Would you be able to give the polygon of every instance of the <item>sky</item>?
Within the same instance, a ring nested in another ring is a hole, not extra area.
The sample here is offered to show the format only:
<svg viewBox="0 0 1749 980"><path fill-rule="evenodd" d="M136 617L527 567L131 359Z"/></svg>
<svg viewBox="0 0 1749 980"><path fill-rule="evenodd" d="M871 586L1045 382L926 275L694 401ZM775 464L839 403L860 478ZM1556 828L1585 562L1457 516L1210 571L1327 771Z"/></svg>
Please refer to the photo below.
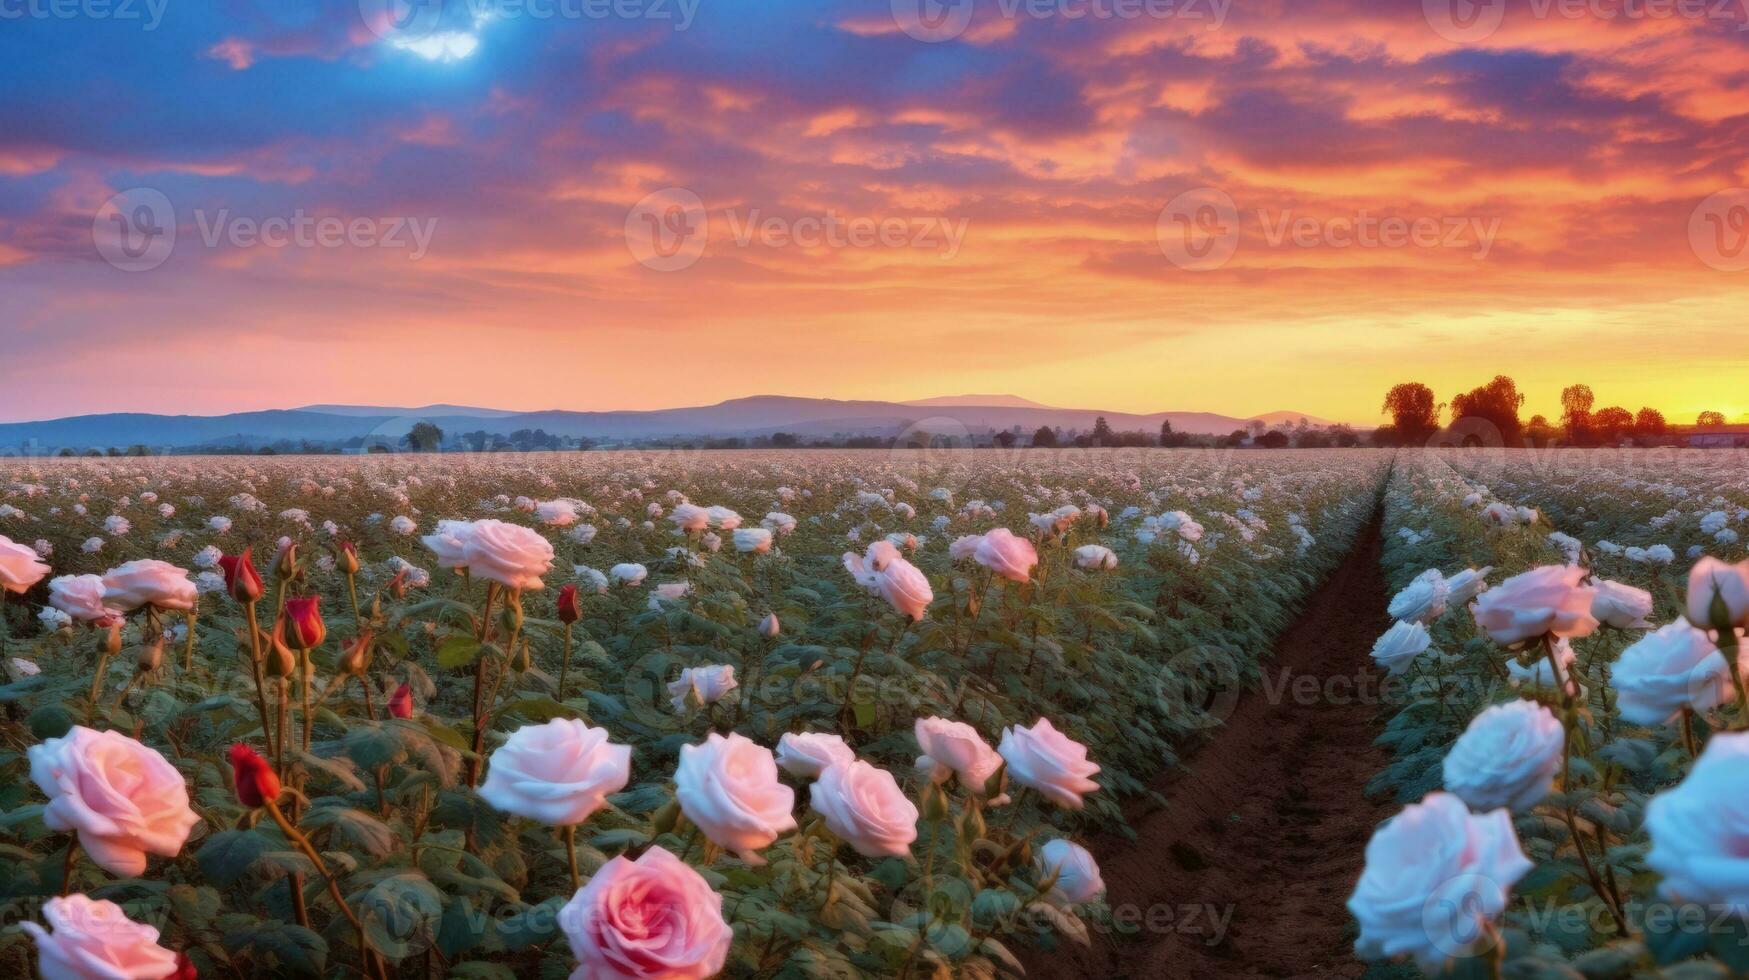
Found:
<svg viewBox="0 0 1749 980"><path fill-rule="evenodd" d="M1517 378L1531 411L1556 415L1562 385L1588 382L1602 404L1655 405L1679 422L1704 409L1749 413L1749 0L412 0L260 4L229 0L0 0L0 420L118 411L209 413L324 403L590 409L670 407L761 393L895 399L1003 391L1050 404L1129 411L1299 412L1369 425L1392 383L1421 380L1445 400L1502 372Z"/></svg>

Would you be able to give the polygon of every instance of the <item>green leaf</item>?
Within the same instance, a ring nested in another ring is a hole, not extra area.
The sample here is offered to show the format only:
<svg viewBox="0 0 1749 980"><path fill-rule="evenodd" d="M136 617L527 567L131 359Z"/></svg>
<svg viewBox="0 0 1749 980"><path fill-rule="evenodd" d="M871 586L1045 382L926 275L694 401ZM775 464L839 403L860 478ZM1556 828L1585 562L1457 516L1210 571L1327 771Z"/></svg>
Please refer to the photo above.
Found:
<svg viewBox="0 0 1749 980"><path fill-rule="evenodd" d="M269 956L288 972L311 975L321 975L326 961L328 946L323 937L309 929L290 923L270 919L261 921L252 928L238 932L227 931L223 938L225 946L233 951L248 951L258 956Z"/></svg>
<svg viewBox="0 0 1749 980"><path fill-rule="evenodd" d="M440 642L436 651L436 660L439 666L445 668L457 668L472 663L480 653L482 645L474 636L463 634L453 634Z"/></svg>
<svg viewBox="0 0 1749 980"><path fill-rule="evenodd" d="M254 863L269 849L265 838L253 831L239 830L227 830L211 835L196 854L196 859L204 876L215 884L226 887L240 880Z"/></svg>
<svg viewBox="0 0 1749 980"><path fill-rule="evenodd" d="M395 839L393 831L377 818L361 810L332 806L320 806L310 810L304 819L306 825L314 828L329 827L373 856L382 858L394 849Z"/></svg>

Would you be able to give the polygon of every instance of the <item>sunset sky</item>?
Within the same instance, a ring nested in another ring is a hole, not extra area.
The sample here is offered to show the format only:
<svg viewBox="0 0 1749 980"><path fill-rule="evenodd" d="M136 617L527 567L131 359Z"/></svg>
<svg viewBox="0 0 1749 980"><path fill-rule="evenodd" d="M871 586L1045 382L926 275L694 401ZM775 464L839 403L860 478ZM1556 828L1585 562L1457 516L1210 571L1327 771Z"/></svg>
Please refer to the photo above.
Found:
<svg viewBox="0 0 1749 980"><path fill-rule="evenodd" d="M1603 404L1656 405L1686 423L1701 409L1749 413L1749 0L1507 0L1504 7L1440 0L631 0L452 0L437 10L375 0L269 4L193 0L0 0L0 421L114 411L207 413L330 402L413 405L442 401L514 409L657 408L760 393L897 399L1004 391L1052 404L1133 411L1300 412L1371 425L1392 382L1423 380L1443 399L1506 372L1531 396L1526 411L1556 414L1560 386L1584 380ZM305 241L257 241L274 219L309 230Z"/></svg>

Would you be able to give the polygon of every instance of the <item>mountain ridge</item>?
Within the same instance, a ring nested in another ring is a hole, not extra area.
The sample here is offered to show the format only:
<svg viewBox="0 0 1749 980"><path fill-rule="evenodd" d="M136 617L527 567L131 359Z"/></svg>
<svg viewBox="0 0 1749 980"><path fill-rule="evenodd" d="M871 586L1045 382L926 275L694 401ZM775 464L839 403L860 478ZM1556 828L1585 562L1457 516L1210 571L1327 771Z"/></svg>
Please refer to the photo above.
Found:
<svg viewBox="0 0 1749 980"><path fill-rule="evenodd" d="M1222 434L1246 427L1255 417L1268 424L1305 418L1314 424L1325 424L1315 416L1283 411L1245 418L1205 412L1138 413L1044 406L1012 395L963 395L906 402L753 395L709 405L647 410L575 411L555 409L527 412L442 404L414 407L326 404L205 416L123 412L0 424L0 449L45 452L133 446L182 450L306 441L325 445L399 441L418 421L429 421L451 436L482 431L495 436L539 428L554 436L609 442L694 438L758 437L786 431L807 439L896 436L919 430L946 436L983 434L1017 427L1027 433L1042 426L1087 432L1102 415L1114 430L1156 432L1165 420L1181 433ZM998 405L968 404L966 399L997 399Z"/></svg>

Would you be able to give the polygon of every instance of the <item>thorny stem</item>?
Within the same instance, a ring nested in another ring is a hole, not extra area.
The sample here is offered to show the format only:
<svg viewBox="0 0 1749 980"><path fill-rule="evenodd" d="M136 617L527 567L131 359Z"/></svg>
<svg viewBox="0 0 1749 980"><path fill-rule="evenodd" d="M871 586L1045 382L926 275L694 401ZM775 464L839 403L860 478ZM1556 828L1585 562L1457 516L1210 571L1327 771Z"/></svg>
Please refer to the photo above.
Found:
<svg viewBox="0 0 1749 980"><path fill-rule="evenodd" d="M566 825L563 829L563 837L566 848L568 865L571 885L574 892L581 887L575 845L575 825Z"/></svg>
<svg viewBox="0 0 1749 980"><path fill-rule="evenodd" d="M275 800L267 800L264 805L270 815L288 839L304 853L322 875L332 898L356 931L365 974L386 977L386 973L376 960L367 939L363 923L344 899L336 879L306 836L289 822Z"/></svg>

